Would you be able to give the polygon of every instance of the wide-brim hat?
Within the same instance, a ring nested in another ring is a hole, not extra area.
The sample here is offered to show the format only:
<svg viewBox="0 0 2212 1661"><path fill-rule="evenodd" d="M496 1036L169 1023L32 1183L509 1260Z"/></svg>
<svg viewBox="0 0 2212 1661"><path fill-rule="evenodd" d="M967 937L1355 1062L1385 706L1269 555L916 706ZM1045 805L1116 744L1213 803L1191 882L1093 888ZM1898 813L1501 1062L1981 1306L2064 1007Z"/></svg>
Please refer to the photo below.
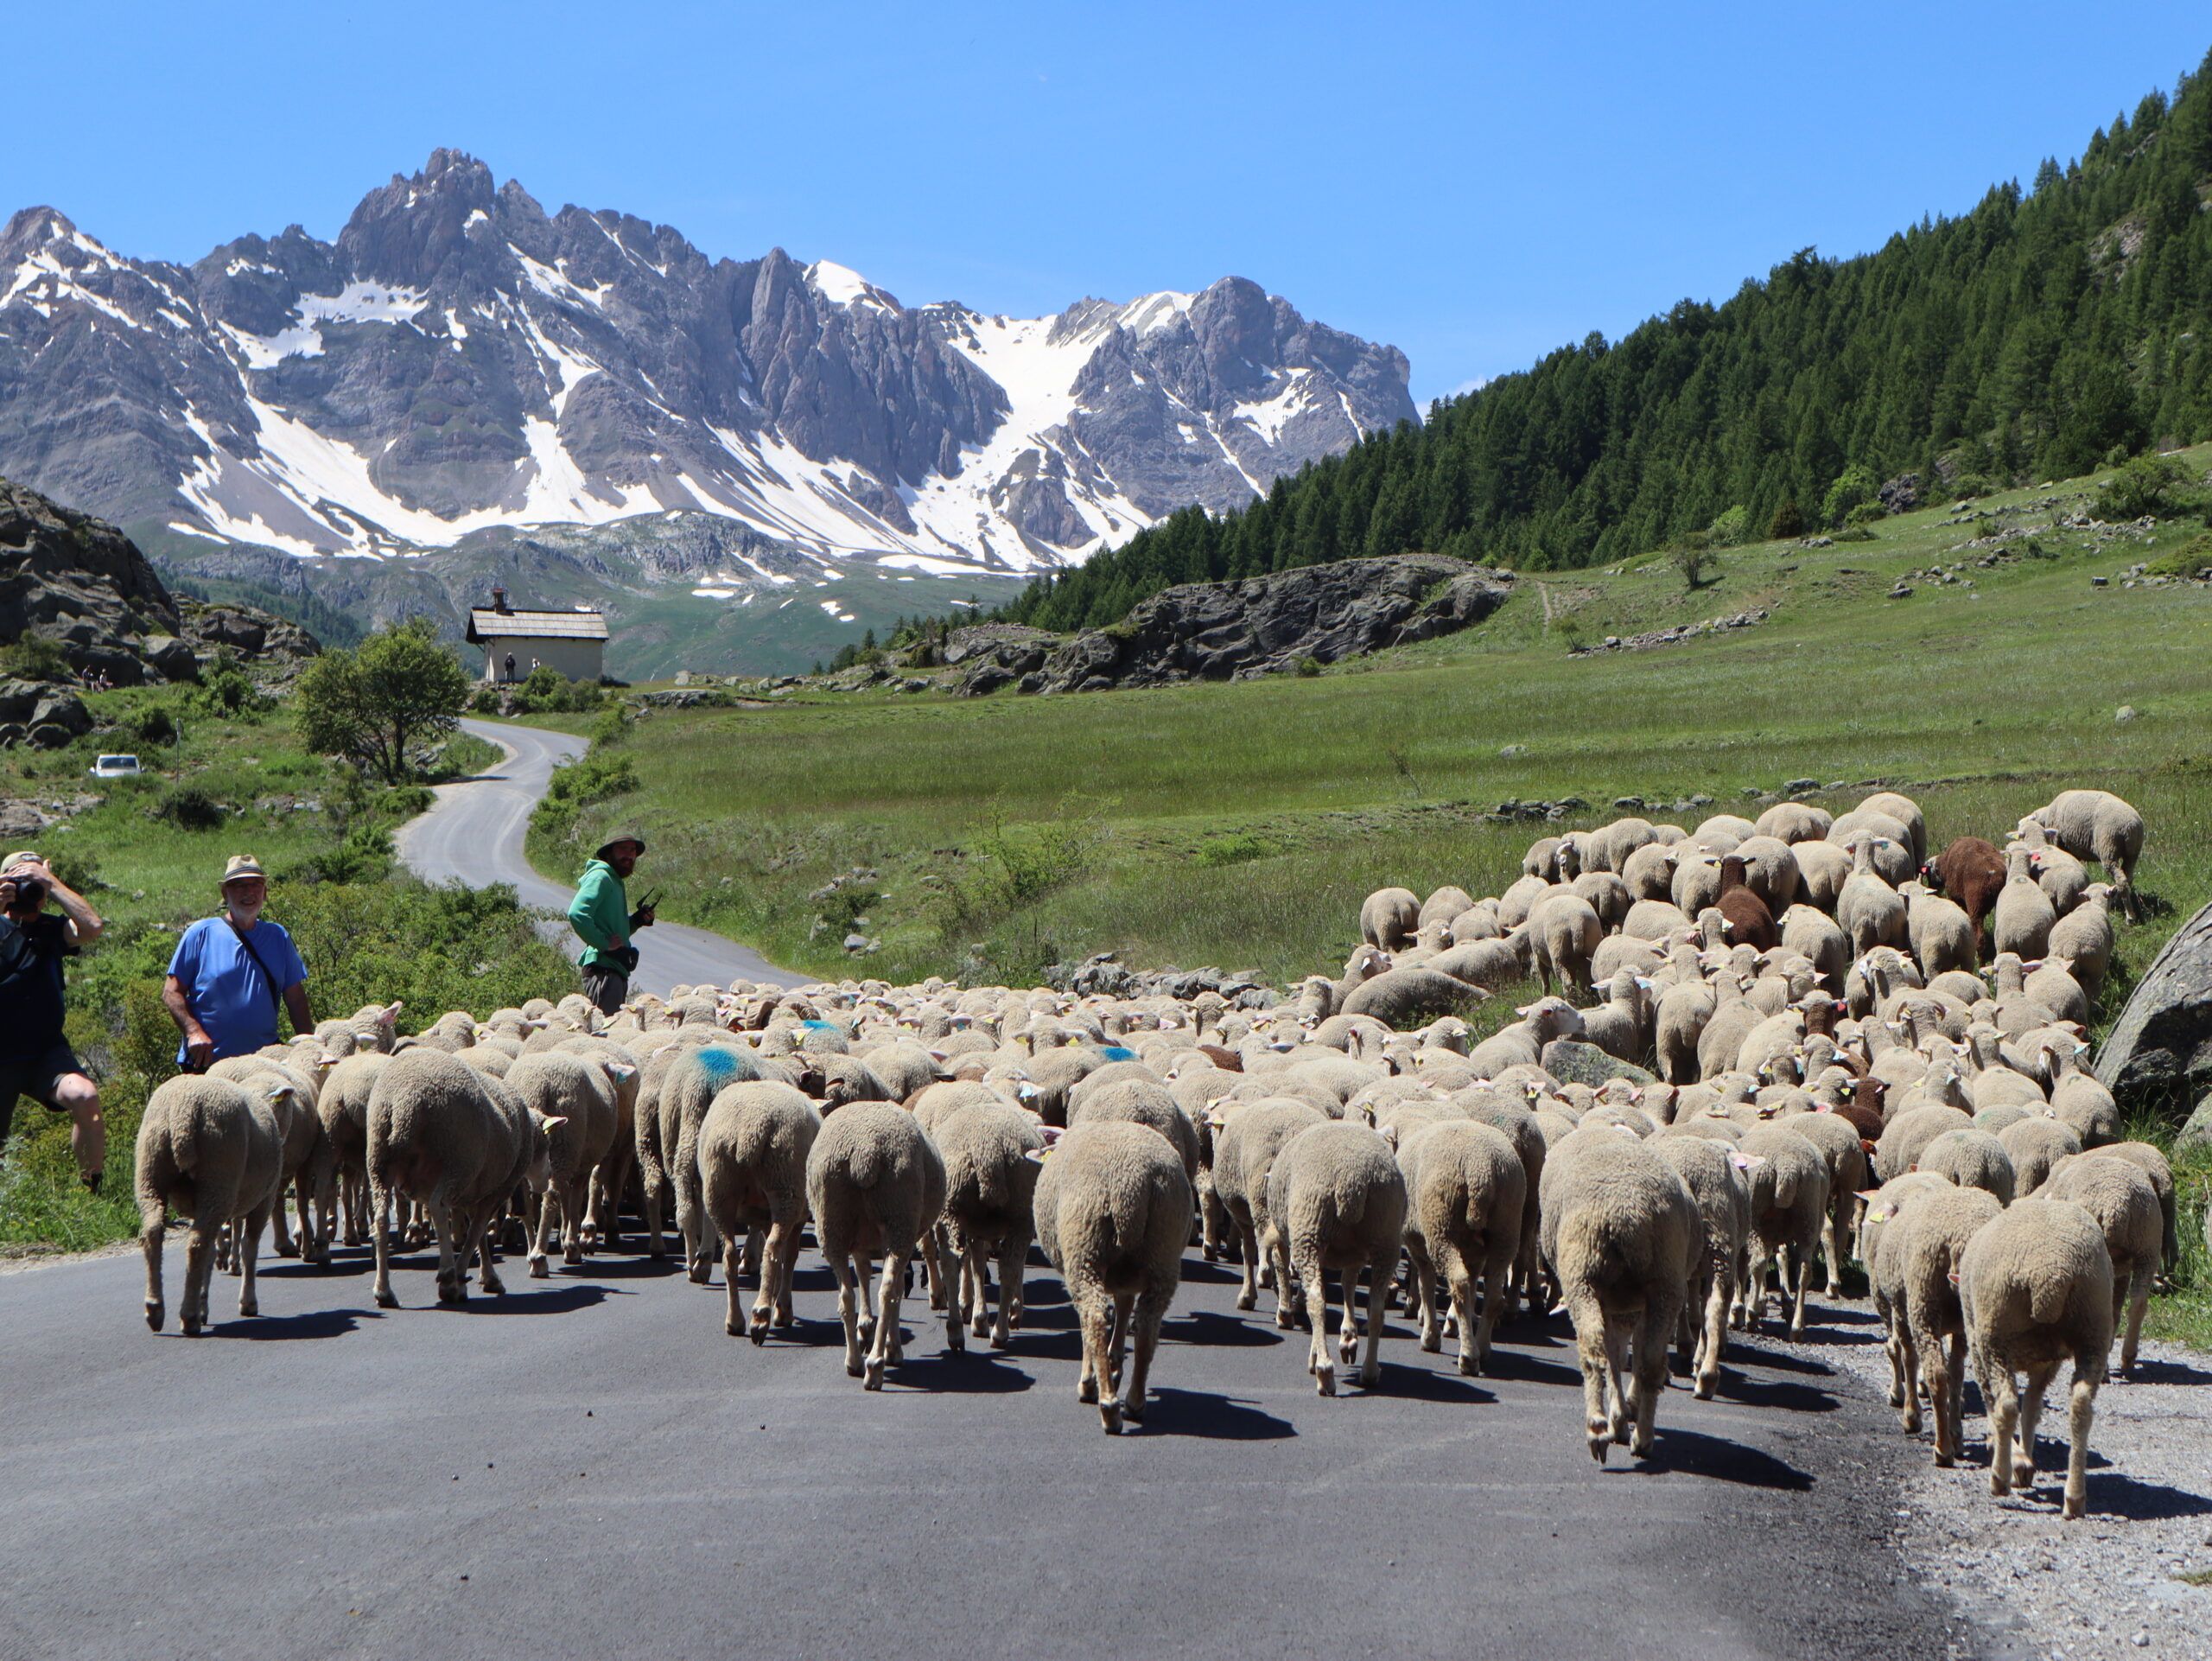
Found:
<svg viewBox="0 0 2212 1661"><path fill-rule="evenodd" d="M624 843L634 843L641 855L645 850L646 843L642 835L633 830L625 830L610 837L595 850L594 856L603 861L609 858L611 850Z"/></svg>
<svg viewBox="0 0 2212 1661"><path fill-rule="evenodd" d="M257 859L249 855L234 855L228 859L221 881L222 886L226 886L233 881L256 879L266 880L266 873Z"/></svg>
<svg viewBox="0 0 2212 1661"><path fill-rule="evenodd" d="M38 865L42 866L45 862L42 856L34 850L26 850L10 853L0 863L0 874L4 874L27 866Z"/></svg>

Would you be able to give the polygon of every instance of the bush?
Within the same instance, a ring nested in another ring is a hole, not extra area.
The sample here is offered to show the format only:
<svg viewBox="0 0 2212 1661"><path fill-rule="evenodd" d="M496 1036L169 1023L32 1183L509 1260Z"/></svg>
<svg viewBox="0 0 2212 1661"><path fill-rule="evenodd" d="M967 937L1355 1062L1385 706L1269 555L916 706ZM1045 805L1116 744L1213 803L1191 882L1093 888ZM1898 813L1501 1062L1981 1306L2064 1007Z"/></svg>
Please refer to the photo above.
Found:
<svg viewBox="0 0 2212 1661"><path fill-rule="evenodd" d="M1844 525L1846 529L1859 529L1885 519L1889 516L1887 509L1878 500L1860 502L1845 515Z"/></svg>
<svg viewBox="0 0 2212 1661"><path fill-rule="evenodd" d="M286 875L290 877L336 884L380 881L390 874L394 860L393 840L389 831L372 822L355 824L336 847L322 850Z"/></svg>
<svg viewBox="0 0 2212 1661"><path fill-rule="evenodd" d="M162 704L154 704L138 711L125 723L125 729L140 742L149 745L168 746L175 744L181 737L181 732L168 708Z"/></svg>
<svg viewBox="0 0 2212 1661"><path fill-rule="evenodd" d="M1707 533L1709 545L1717 549L1739 545L1749 538L1748 508L1739 504L1730 507L1715 519Z"/></svg>
<svg viewBox="0 0 2212 1661"><path fill-rule="evenodd" d="M1210 837L1200 843L1194 855L1195 862L1202 867L1215 868L1233 865L1268 857L1280 851L1274 845L1251 832L1235 832Z"/></svg>
<svg viewBox="0 0 2212 1661"><path fill-rule="evenodd" d="M1770 540L1782 540L1797 538L1804 534L1806 527L1802 512L1794 499L1783 502L1777 509L1770 523L1767 534Z"/></svg>
<svg viewBox="0 0 2212 1661"><path fill-rule="evenodd" d="M227 817L227 810L202 786L183 784L168 789L150 811L154 818L182 829L196 830L220 829Z"/></svg>
<svg viewBox="0 0 2212 1661"><path fill-rule="evenodd" d="M1823 498L1821 513L1822 522L1832 527L1840 527L1850 522L1849 515L1873 500L1877 483L1864 467L1853 466L1832 483Z"/></svg>
<svg viewBox="0 0 2212 1661"><path fill-rule="evenodd" d="M54 875L64 885L80 894L92 894L107 887L99 877L99 862L96 854L71 846L64 851L48 856L48 864Z"/></svg>
<svg viewBox="0 0 2212 1661"><path fill-rule="evenodd" d="M312 661L298 679L292 702L302 741L320 754L345 756L393 785L411 776L411 754L420 745L452 734L471 693L470 683L456 659L440 644L428 619L417 618L370 635L357 651L327 652Z"/></svg>
<svg viewBox="0 0 2212 1661"><path fill-rule="evenodd" d="M13 643L0 648L0 676L37 681L67 680L73 676L60 644L41 636L25 634Z"/></svg>
<svg viewBox="0 0 2212 1661"><path fill-rule="evenodd" d="M487 684L479 687L471 698L470 706L473 712L480 716L497 716L500 710L500 694L495 686Z"/></svg>
<svg viewBox="0 0 2212 1661"><path fill-rule="evenodd" d="M2147 564L2146 570L2152 575L2196 578L2212 575L2212 532L2197 535L2180 548L2166 552Z"/></svg>
<svg viewBox="0 0 2212 1661"><path fill-rule="evenodd" d="M639 782L632 762L626 757L610 757L593 751L581 760L556 768L550 776L546 793L531 813L529 837L565 845L572 840L576 824L584 809L639 789Z"/></svg>
<svg viewBox="0 0 2212 1661"><path fill-rule="evenodd" d="M1847 527L1834 533L1834 539L1838 542L1871 542L1878 540L1876 534L1863 524Z"/></svg>
<svg viewBox="0 0 2212 1661"><path fill-rule="evenodd" d="M635 714L628 705L618 700L609 703L592 723L588 735L594 748L620 744L628 738L635 723Z"/></svg>
<svg viewBox="0 0 2212 1661"><path fill-rule="evenodd" d="M552 669L540 664L515 689L511 706L516 714L587 712L600 707L606 697L605 690L596 682L566 680Z"/></svg>
<svg viewBox="0 0 2212 1661"><path fill-rule="evenodd" d="M1298 659L1294 669L1297 677L1307 678L1318 678L1323 673L1324 666L1317 658L1308 655Z"/></svg>
<svg viewBox="0 0 2212 1661"><path fill-rule="evenodd" d="M1721 563L1712 549L1692 540L1669 552L1669 562L1682 576L1688 589L1695 591L1719 581L1721 574Z"/></svg>
<svg viewBox="0 0 2212 1661"><path fill-rule="evenodd" d="M2150 454L2130 460L2107 482L2091 503L2092 516L2110 524L2168 515L2183 505L2177 499L2190 478L2187 470L2175 461Z"/></svg>

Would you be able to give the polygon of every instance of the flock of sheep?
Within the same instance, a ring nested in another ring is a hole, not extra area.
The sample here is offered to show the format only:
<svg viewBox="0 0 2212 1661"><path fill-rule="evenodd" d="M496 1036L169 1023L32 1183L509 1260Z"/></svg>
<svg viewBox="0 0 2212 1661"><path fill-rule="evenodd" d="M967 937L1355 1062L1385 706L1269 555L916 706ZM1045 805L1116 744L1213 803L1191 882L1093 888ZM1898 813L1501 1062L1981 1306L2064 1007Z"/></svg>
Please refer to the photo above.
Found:
<svg viewBox="0 0 2212 1661"><path fill-rule="evenodd" d="M237 1272L248 1315L263 1225L280 1251L324 1262L335 1242L373 1246L377 1302L393 1308L392 1249L436 1239L440 1301L499 1291L499 1249L525 1252L531 1276L621 1244L623 1205L634 1194L648 1252L662 1256L671 1212L692 1281L725 1273L728 1332L758 1343L793 1323L792 1274L806 1227L837 1279L848 1371L875 1390L901 1359L900 1307L917 1255L950 1346L1009 1340L1033 1238L1063 1279L1082 1327L1080 1394L1112 1432L1143 1420L1154 1349L1189 1245L1242 1262L1241 1309L1271 1291L1277 1326L1309 1325L1308 1371L1325 1396L1345 1368L1375 1386L1387 1308L1402 1292L1427 1351L1454 1336L1462 1372L1482 1370L1495 1330L1529 1305L1568 1314L1581 1357L1589 1451L1649 1453L1671 1349L1700 1397L1714 1391L1730 1331L1756 1329L1776 1297L1792 1336L1802 1333L1815 1259L1838 1299L1847 1251L1866 1267L1908 1431L1930 1402L1939 1464L1958 1454L1962 1374L1971 1359L1991 1421L1993 1487L2032 1484L2035 1421L2054 1373L2072 1365L2067 1516L2081 1515L2092 1406L2119 1324L2126 1371L2154 1275L2174 1246L2172 1173L2154 1148L2120 1142L2113 1099L2080 1065L2088 1017L2112 951L2111 905L2131 906L2142 821L2117 797L2075 790L2022 821L2009 848L1964 837L1929 860L1920 808L1885 792L1839 818L1796 802L1685 830L1633 818L1533 845L1521 878L1496 899L1384 889L1368 899L1353 960L1268 1009L1234 1008L1217 994L1121 999L944 983L680 989L603 1020L579 996L477 1017L458 1010L402 1039L394 1003L158 1087L137 1144L150 1327L162 1326L162 1243L172 1210L191 1224L181 1324L203 1330L213 1268ZM1547 994L1479 1042L1466 1022L1496 989L1535 975Z"/></svg>

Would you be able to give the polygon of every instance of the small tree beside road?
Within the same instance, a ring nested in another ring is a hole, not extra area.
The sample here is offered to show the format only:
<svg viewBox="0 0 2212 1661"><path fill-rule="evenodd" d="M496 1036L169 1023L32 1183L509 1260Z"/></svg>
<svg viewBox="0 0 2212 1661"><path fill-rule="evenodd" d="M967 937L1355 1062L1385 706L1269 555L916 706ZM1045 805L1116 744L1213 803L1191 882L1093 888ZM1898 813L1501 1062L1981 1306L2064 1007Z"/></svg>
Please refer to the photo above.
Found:
<svg viewBox="0 0 2212 1661"><path fill-rule="evenodd" d="M369 635L355 651L327 651L308 665L292 693L296 724L303 742L320 754L344 755L390 784L404 783L410 775L410 750L454 730L471 690L468 676L438 640L429 619L416 618Z"/></svg>

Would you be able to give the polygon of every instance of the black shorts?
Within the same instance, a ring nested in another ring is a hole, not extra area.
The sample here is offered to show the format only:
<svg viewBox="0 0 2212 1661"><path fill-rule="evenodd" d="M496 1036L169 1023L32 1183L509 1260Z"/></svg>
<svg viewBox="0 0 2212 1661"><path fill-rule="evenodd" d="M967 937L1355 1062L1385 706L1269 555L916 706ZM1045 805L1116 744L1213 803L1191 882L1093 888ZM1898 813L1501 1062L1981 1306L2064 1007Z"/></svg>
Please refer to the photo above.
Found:
<svg viewBox="0 0 2212 1661"><path fill-rule="evenodd" d="M67 1041L59 1041L35 1056L0 1061L0 1142L4 1142L11 1127L14 1106L19 1096L29 1096L54 1111L60 1111L55 1099L60 1081L65 1077L86 1072Z"/></svg>

